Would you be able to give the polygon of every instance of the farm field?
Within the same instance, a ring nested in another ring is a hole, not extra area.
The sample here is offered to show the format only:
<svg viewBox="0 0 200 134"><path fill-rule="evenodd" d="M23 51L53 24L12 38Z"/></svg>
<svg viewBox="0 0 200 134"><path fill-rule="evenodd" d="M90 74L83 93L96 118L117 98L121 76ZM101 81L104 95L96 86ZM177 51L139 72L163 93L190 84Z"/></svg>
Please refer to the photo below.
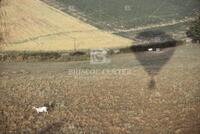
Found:
<svg viewBox="0 0 200 134"><path fill-rule="evenodd" d="M86 49L102 47L105 48L116 47L120 47L132 45L132 40L131 40L102 31L73 17L67 14L47 5L39 0L13 0L11 1L5 1L5 4L2 4L1 11L2 14L1 23L5 32L7 33L3 43L1 41L1 51L61 51L82 49Z"/></svg>
<svg viewBox="0 0 200 134"><path fill-rule="evenodd" d="M181 33L185 34L187 28L194 16L195 12L200 9L200 0L0 0L0 44L0 58L3 59L7 57L9 59L0 61L0 134L95 134L200 134L200 45L190 42L189 38L180 41L175 39L174 32L179 36ZM125 47L135 45L140 41L147 42L147 46L137 46L142 51L135 51L135 48L129 47L128 50L123 49L111 51L106 55L105 51L99 56L88 52L83 54L77 50L100 48L112 48ZM42 107L46 107L48 112L42 113L38 113L34 107ZM95 60L100 60L100 63L94 64ZM16 54L17 60L11 60ZM154 42L154 39L160 40L160 42ZM162 47L163 44L170 47ZM103 61L111 61L107 63Z"/></svg>
<svg viewBox="0 0 200 134"><path fill-rule="evenodd" d="M91 65L89 61L67 62L38 62L28 63L24 62L0 63L0 133L14 133L65 134L77 134L84 133L89 134L93 133L112 134L159 134L199 134L200 130L200 61L200 46L190 44L177 47L172 57L154 77L156 84L155 89L149 89L149 82L151 78L145 70L156 71L166 61L166 57L155 58L152 65L151 57L143 57L145 64L141 65L134 53L115 55L111 57L112 63L103 65ZM101 71L106 70L112 71L114 69L124 69L129 71L127 73L117 74L102 74ZM32 107L34 106L39 107L44 105L49 107L48 113L37 113ZM95 72L92 70L98 70L98 73L83 73L88 70ZM162 51L163 53L174 50L170 48ZM141 52L142 56L150 52Z"/></svg>
<svg viewBox="0 0 200 134"><path fill-rule="evenodd" d="M193 17L195 14L195 12L200 10L200 1L198 0L141 0L43 0L54 6L57 4L57 8L59 8L63 11L79 17L83 17L83 20L87 21L92 24L103 29L108 29L116 31L120 29L120 30L127 29L142 27L150 25L160 24L172 22L177 22L178 24L180 20L186 20Z"/></svg>

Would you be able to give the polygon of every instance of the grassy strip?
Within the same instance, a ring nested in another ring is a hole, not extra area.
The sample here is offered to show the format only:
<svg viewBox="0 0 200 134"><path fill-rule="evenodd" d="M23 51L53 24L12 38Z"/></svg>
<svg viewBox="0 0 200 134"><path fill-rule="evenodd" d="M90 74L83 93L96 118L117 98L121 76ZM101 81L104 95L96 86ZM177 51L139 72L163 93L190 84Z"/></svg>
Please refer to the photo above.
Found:
<svg viewBox="0 0 200 134"><path fill-rule="evenodd" d="M7 61L5 62L10 62L14 61L19 62L29 62L48 61L66 61L64 62L73 61L78 61L89 60L90 56L90 50L80 50L82 51L77 51L55 52L35 52L25 51L21 52L17 51L13 51L1 52L0 55L0 61L2 62ZM174 47L180 45L181 45L185 42L181 41L172 40L172 41L159 42L155 43L150 43L134 45L130 47L122 48L117 48L109 49L109 54L114 55L114 54L125 53L136 52L143 51L147 51L149 47L150 48L161 48Z"/></svg>
<svg viewBox="0 0 200 134"><path fill-rule="evenodd" d="M85 54L79 55L74 55L73 53L65 52L67 53L61 52L30 52L26 51L22 52L10 51L8 52L4 52L0 54L0 61L13 62L11 61L22 62L30 62L47 61L74 61L85 60L89 59L89 56L84 53Z"/></svg>

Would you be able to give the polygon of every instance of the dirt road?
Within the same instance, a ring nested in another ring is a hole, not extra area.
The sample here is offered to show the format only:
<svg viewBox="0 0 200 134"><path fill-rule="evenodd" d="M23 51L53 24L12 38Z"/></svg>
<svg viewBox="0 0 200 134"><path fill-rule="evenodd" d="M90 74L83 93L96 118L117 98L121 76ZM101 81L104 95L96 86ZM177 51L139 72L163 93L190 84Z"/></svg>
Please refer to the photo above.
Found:
<svg viewBox="0 0 200 134"><path fill-rule="evenodd" d="M200 47L193 45L167 49L160 52L162 56L155 56L153 62L150 56L153 52L121 54L111 57L111 63L106 65L90 65L89 61L81 62L60 63L56 62L26 63L0 63L0 117L0 129L1 133L17 133L21 132L28 133L84 133L88 134L95 133L108 133L112 134L117 133L142 134L146 133L151 134L198 134L200 131L200 53ZM38 107L43 105L48 106L48 114L44 113L38 114L31 108L34 106ZM152 88L151 78L155 82Z"/></svg>

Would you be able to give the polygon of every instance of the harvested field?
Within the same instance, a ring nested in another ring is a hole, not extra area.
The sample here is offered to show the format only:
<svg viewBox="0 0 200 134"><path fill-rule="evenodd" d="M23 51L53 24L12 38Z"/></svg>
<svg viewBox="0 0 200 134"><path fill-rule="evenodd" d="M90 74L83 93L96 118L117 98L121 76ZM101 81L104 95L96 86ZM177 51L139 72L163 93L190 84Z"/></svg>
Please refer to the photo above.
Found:
<svg viewBox="0 0 200 134"><path fill-rule="evenodd" d="M6 14L3 19L5 20L4 23L6 26L6 30L9 34L9 37L5 38L5 42L1 44L1 51L59 51L79 49L99 48L99 47L103 48L118 47L128 46L132 44L132 41L100 30L73 17L58 10L38 0L12 0L12 2L9 1L6 5L2 4L1 7L1 12L4 12Z"/></svg>
<svg viewBox="0 0 200 134"><path fill-rule="evenodd" d="M200 76L200 46L186 46L181 46L177 48L172 57L160 71L154 77L156 84L155 88L150 90L148 86L150 77L145 70L158 71L166 57L156 58L153 66L145 55L146 64L141 65L134 53L124 54L112 56L112 62L108 65L92 65L87 62L69 62L71 63L61 62L15 63L0 63L0 133L16 134L21 133L56 134L134 134L199 134L200 130ZM101 71L104 70L112 71L114 69L127 69L128 73L114 75L110 73L102 75ZM44 113L37 114L32 108L32 106L38 107L48 105L48 114ZM87 70L93 72L94 69L99 72L90 74L84 73ZM147 52L141 54L146 54Z"/></svg>

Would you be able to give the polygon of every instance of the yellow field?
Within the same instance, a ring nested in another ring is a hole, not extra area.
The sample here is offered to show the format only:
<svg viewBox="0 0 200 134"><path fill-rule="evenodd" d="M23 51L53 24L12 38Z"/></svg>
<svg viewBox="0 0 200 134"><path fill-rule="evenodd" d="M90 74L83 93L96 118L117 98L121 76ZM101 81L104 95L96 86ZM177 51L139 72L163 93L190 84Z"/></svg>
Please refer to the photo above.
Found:
<svg viewBox="0 0 200 134"><path fill-rule="evenodd" d="M58 51L79 49L100 48L123 47L129 46L133 43L131 40L102 31L73 17L54 8L49 6L46 4L38 0L9 0L9 3L0 9L7 13L5 17L4 15L4 20L6 20L6 27L9 34L6 40L6 45L1 45L1 51L7 51L11 50L18 51Z"/></svg>

